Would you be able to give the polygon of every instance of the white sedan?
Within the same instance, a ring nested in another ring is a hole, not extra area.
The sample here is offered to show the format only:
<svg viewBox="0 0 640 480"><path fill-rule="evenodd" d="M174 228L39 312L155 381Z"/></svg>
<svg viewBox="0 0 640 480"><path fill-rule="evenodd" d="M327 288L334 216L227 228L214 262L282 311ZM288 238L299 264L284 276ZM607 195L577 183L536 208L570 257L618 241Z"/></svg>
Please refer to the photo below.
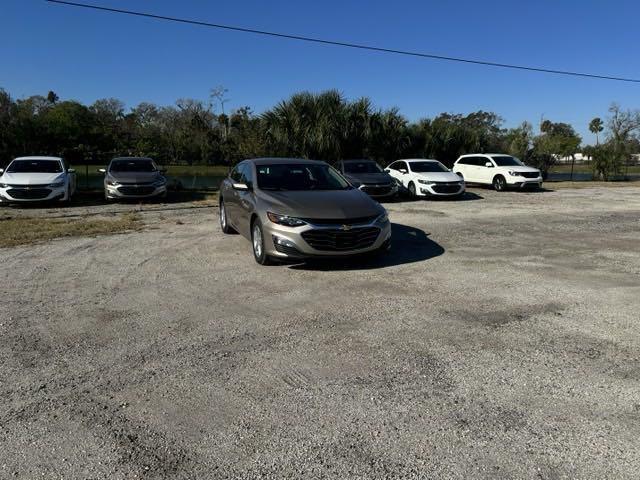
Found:
<svg viewBox="0 0 640 480"><path fill-rule="evenodd" d="M400 184L407 189L412 197L419 196L448 197L455 197L463 195L465 191L465 182L458 176L452 172L437 160L425 159L403 159L391 163L385 170Z"/></svg>
<svg viewBox="0 0 640 480"><path fill-rule="evenodd" d="M20 157L15 159L4 169L0 169L0 202L9 203L53 201L69 201L76 190L76 178L74 170L67 168L63 159L58 157L48 157L34 156L32 157Z"/></svg>

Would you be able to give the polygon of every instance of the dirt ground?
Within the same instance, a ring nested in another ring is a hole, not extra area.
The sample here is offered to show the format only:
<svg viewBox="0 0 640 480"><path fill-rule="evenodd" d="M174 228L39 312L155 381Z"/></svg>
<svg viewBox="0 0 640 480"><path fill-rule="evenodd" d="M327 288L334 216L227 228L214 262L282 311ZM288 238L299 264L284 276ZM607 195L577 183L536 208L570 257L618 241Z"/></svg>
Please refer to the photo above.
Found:
<svg viewBox="0 0 640 480"><path fill-rule="evenodd" d="M217 225L217 209L209 203L157 205L142 209L143 231L104 236L67 238L0 251L0 478L96 479L165 478L546 478L640 478L640 186L610 189L600 187L526 193L472 189L465 201L419 201L388 204L394 234L392 254L378 261L261 267L253 261L249 243L239 236L224 236ZM70 215L139 209L131 205L49 209L2 209L2 215Z"/></svg>

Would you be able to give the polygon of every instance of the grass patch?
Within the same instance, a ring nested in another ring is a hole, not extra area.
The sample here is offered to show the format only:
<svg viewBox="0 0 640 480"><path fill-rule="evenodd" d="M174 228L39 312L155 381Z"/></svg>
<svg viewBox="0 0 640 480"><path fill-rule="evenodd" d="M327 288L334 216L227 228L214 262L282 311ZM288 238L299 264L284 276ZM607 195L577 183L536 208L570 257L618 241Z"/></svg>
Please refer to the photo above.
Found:
<svg viewBox="0 0 640 480"><path fill-rule="evenodd" d="M126 213L114 218L48 218L44 217L10 218L0 219L0 247L11 247L47 241L55 238L81 236L92 236L119 233L142 229L142 222L140 216L135 213Z"/></svg>

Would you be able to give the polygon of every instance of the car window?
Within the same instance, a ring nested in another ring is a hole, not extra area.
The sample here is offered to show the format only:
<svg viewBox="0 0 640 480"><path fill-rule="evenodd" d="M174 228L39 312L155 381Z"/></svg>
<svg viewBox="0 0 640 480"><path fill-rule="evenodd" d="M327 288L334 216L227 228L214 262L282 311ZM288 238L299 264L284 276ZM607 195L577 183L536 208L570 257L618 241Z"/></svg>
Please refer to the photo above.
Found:
<svg viewBox="0 0 640 480"><path fill-rule="evenodd" d="M238 164L240 165L236 165L229 175L229 176L235 183L239 183L241 180L241 174L240 170L242 166L242 164Z"/></svg>
<svg viewBox="0 0 640 480"><path fill-rule="evenodd" d="M240 164L239 173L239 182L242 183L249 185L253 183L252 180L253 175L252 174L252 168L250 164L249 163L245 163L241 165Z"/></svg>
<svg viewBox="0 0 640 480"><path fill-rule="evenodd" d="M258 187L263 190L288 190L297 191L320 190L344 190L352 188L350 184L333 168L321 163L315 164L306 163L302 164L288 163L284 164L262 165L256 166Z"/></svg>
<svg viewBox="0 0 640 480"><path fill-rule="evenodd" d="M109 167L109 171L114 172L156 172L157 169L154 163L151 159L113 159Z"/></svg>
<svg viewBox="0 0 640 480"><path fill-rule="evenodd" d="M448 169L438 162L421 161L423 162L411 162L410 165L412 172L424 173L435 172L448 172Z"/></svg>
<svg viewBox="0 0 640 480"><path fill-rule="evenodd" d="M484 167L487 168L486 165L487 163L491 163L490 159L486 157L477 157L478 159L478 163L479 165Z"/></svg>
<svg viewBox="0 0 640 480"><path fill-rule="evenodd" d="M15 160L8 166L6 171L9 173L61 173L63 169L61 162L57 160L28 160Z"/></svg>
<svg viewBox="0 0 640 480"><path fill-rule="evenodd" d="M344 171L346 173L356 174L365 173L379 173L383 172L382 168L375 162L371 161L354 162L350 162L352 161L343 163Z"/></svg>
<svg viewBox="0 0 640 480"><path fill-rule="evenodd" d="M509 166L522 166L524 165L520 160L515 157L509 156L493 156L492 158L495 164L500 167Z"/></svg>
<svg viewBox="0 0 640 480"><path fill-rule="evenodd" d="M399 163L397 162L392 162L394 163L390 164L387 168L391 170L397 170L398 168L397 164Z"/></svg>
<svg viewBox="0 0 640 480"><path fill-rule="evenodd" d="M404 170L408 171L408 167L406 162L402 161L398 162L396 163L398 163L397 170Z"/></svg>

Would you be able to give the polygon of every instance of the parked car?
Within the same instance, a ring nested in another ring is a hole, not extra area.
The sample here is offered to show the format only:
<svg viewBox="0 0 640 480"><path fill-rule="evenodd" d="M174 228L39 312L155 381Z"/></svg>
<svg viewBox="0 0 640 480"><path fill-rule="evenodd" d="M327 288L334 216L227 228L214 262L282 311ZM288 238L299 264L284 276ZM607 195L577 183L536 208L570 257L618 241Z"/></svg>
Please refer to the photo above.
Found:
<svg viewBox="0 0 640 480"><path fill-rule="evenodd" d="M64 160L58 157L36 156L15 158L4 170L0 168L0 202L10 203L56 201L69 202L76 190L76 178L75 171L67 166Z"/></svg>
<svg viewBox="0 0 640 480"><path fill-rule="evenodd" d="M349 184L337 171L324 162L298 159L262 158L241 161L221 184L219 200L219 219L221 228L224 233L238 232L252 242L254 258L257 262L264 265L275 259L303 259L311 257L345 256L369 252L387 252L391 245L391 226L385 209L365 193Z"/></svg>
<svg viewBox="0 0 640 480"><path fill-rule="evenodd" d="M458 176L452 172L437 160L427 159L403 159L391 163L385 170L400 184L407 189L411 196L456 197L463 195L465 191L465 182Z"/></svg>
<svg viewBox="0 0 640 480"><path fill-rule="evenodd" d="M398 187L394 179L381 167L374 160L342 160L335 165L340 171L353 185L374 198L379 199L388 199L397 195Z"/></svg>
<svg viewBox="0 0 640 480"><path fill-rule="evenodd" d="M541 188L543 180L540 170L526 165L513 156L501 154L470 154L461 156L454 164L453 171L467 182L488 185L492 185L495 190L503 191L511 187L517 188L534 187Z"/></svg>
<svg viewBox="0 0 640 480"><path fill-rule="evenodd" d="M106 200L125 199L165 198L167 194L167 180L162 174L166 171L159 169L152 158L138 157L120 157L112 159L107 169L98 170L105 175L104 184L104 192Z"/></svg>

